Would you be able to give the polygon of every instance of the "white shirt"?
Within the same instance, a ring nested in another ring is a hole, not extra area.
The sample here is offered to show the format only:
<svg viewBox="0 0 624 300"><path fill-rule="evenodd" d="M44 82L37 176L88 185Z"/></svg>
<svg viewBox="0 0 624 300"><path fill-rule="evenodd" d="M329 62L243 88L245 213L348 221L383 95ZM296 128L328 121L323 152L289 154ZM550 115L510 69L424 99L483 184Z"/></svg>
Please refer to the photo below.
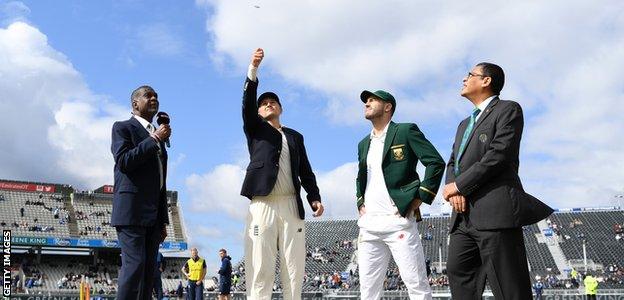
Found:
<svg viewBox="0 0 624 300"><path fill-rule="evenodd" d="M480 110L479 114L476 116L475 121L476 122L480 117L483 113L484 111L493 99L499 95L492 95L494 96L489 97L482 102L478 105L475 107L478 108Z"/></svg>
<svg viewBox="0 0 624 300"><path fill-rule="evenodd" d="M411 222L408 218L404 218L400 215L397 207L388 192L384 177L382 166L384 144L389 124L389 122L379 136L375 136L371 130L369 150L367 156L367 183L364 195L366 212L358 221L359 227L371 232L392 232L405 229Z"/></svg>
<svg viewBox="0 0 624 300"><path fill-rule="evenodd" d="M250 64L248 68L248 70L247 77L252 81L256 81L257 75L257 68Z"/></svg>
<svg viewBox="0 0 624 300"><path fill-rule="evenodd" d="M367 183L364 197L365 201L366 214L375 215L395 215L398 211L393 201L388 192L383 173L382 166L384 144L389 124L389 122L379 136L375 136L374 131L371 131L370 140L370 144L367 156Z"/></svg>
<svg viewBox="0 0 624 300"><path fill-rule="evenodd" d="M282 146L279 159L278 174L276 182L269 196L288 196L295 195L295 190L292 177L292 174L289 148L286 137L281 127L278 131L280 132L282 139Z"/></svg>
<svg viewBox="0 0 624 300"><path fill-rule="evenodd" d="M133 117L139 121L139 122L146 130L150 135L154 133L156 129L155 130L155 126L143 118L137 115L133 115ZM162 189L164 182L163 170L163 166L162 159L163 161L162 152L159 142L157 142L158 150L159 148L157 155L159 163L160 186Z"/></svg>

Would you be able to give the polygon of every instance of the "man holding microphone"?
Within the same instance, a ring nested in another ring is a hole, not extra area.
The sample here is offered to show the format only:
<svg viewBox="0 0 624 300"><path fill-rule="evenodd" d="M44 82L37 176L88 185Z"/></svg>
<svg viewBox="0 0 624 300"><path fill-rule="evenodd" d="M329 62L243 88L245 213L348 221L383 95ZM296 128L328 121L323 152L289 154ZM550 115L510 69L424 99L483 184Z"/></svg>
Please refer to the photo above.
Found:
<svg viewBox="0 0 624 300"><path fill-rule="evenodd" d="M159 109L158 95L151 86L142 86L133 91L131 96L132 116L129 120L115 122L112 129L112 139L111 150L115 160L114 175L114 191L111 223L116 229L121 250L122 264L118 279L118 299L150 299L154 281L154 271L159 245L167 236L166 226L168 221L166 190L167 154L164 143L171 135L170 125L162 125L157 130L151 121Z"/></svg>

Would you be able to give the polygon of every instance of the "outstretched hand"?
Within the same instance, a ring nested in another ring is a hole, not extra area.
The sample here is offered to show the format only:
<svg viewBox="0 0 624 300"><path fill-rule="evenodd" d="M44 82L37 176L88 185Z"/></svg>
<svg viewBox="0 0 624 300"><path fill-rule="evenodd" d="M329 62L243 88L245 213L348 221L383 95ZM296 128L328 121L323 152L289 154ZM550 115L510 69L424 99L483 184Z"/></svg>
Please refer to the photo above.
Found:
<svg viewBox="0 0 624 300"><path fill-rule="evenodd" d="M264 50L261 48L257 48L254 52L252 56L251 63L251 65L255 67L256 68L258 68L264 56Z"/></svg>

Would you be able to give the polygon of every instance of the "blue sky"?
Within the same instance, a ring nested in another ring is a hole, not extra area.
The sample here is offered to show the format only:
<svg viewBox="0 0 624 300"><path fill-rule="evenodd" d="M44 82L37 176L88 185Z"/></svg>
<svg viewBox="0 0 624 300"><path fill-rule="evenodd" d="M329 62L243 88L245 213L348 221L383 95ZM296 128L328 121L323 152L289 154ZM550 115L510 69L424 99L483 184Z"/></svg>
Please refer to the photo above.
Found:
<svg viewBox="0 0 624 300"><path fill-rule="evenodd" d="M470 104L458 95L463 75L476 63L487 60L500 64L507 72L507 82L501 97L518 101L525 110L525 130L522 144L521 173L526 189L554 207L615 206L615 195L622 192L624 162L620 161L624 132L624 91L620 82L624 75L624 5L619 1L566 1L507 3L449 1L445 5L423 2L332 1L214 0L182 1L4 1L0 2L0 109L6 116L0 120L0 134L6 142L0 149L0 178L68 183L87 190L112 182L112 157L109 150L111 122L129 117L129 95L134 88L149 83L160 95L161 109L171 114L173 131L168 188L178 190L190 241L209 257L222 247L230 248L235 260L242 256L242 233L248 200L237 195L248 160L240 115L242 86L252 50L264 47L266 56L259 73L261 91L272 90L280 94L284 108L283 123L303 133L312 165L316 173L327 210L324 218L355 217L354 183L357 142L370 130L357 95L363 89L386 89L398 98L396 121L416 123L447 160L458 122L470 113ZM448 211L448 207L438 198L429 212Z"/></svg>

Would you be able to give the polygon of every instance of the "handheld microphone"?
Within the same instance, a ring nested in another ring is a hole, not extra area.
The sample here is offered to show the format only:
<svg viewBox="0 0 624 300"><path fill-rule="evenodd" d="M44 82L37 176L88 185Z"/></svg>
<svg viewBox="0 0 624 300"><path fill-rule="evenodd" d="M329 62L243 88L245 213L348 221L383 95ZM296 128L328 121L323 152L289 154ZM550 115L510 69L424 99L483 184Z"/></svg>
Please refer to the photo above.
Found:
<svg viewBox="0 0 624 300"><path fill-rule="evenodd" d="M157 119L156 121L159 126L160 126L164 124L170 125L170 118L168 114L162 111L157 113ZM168 137L165 141L164 141L167 147L170 148L170 141Z"/></svg>

